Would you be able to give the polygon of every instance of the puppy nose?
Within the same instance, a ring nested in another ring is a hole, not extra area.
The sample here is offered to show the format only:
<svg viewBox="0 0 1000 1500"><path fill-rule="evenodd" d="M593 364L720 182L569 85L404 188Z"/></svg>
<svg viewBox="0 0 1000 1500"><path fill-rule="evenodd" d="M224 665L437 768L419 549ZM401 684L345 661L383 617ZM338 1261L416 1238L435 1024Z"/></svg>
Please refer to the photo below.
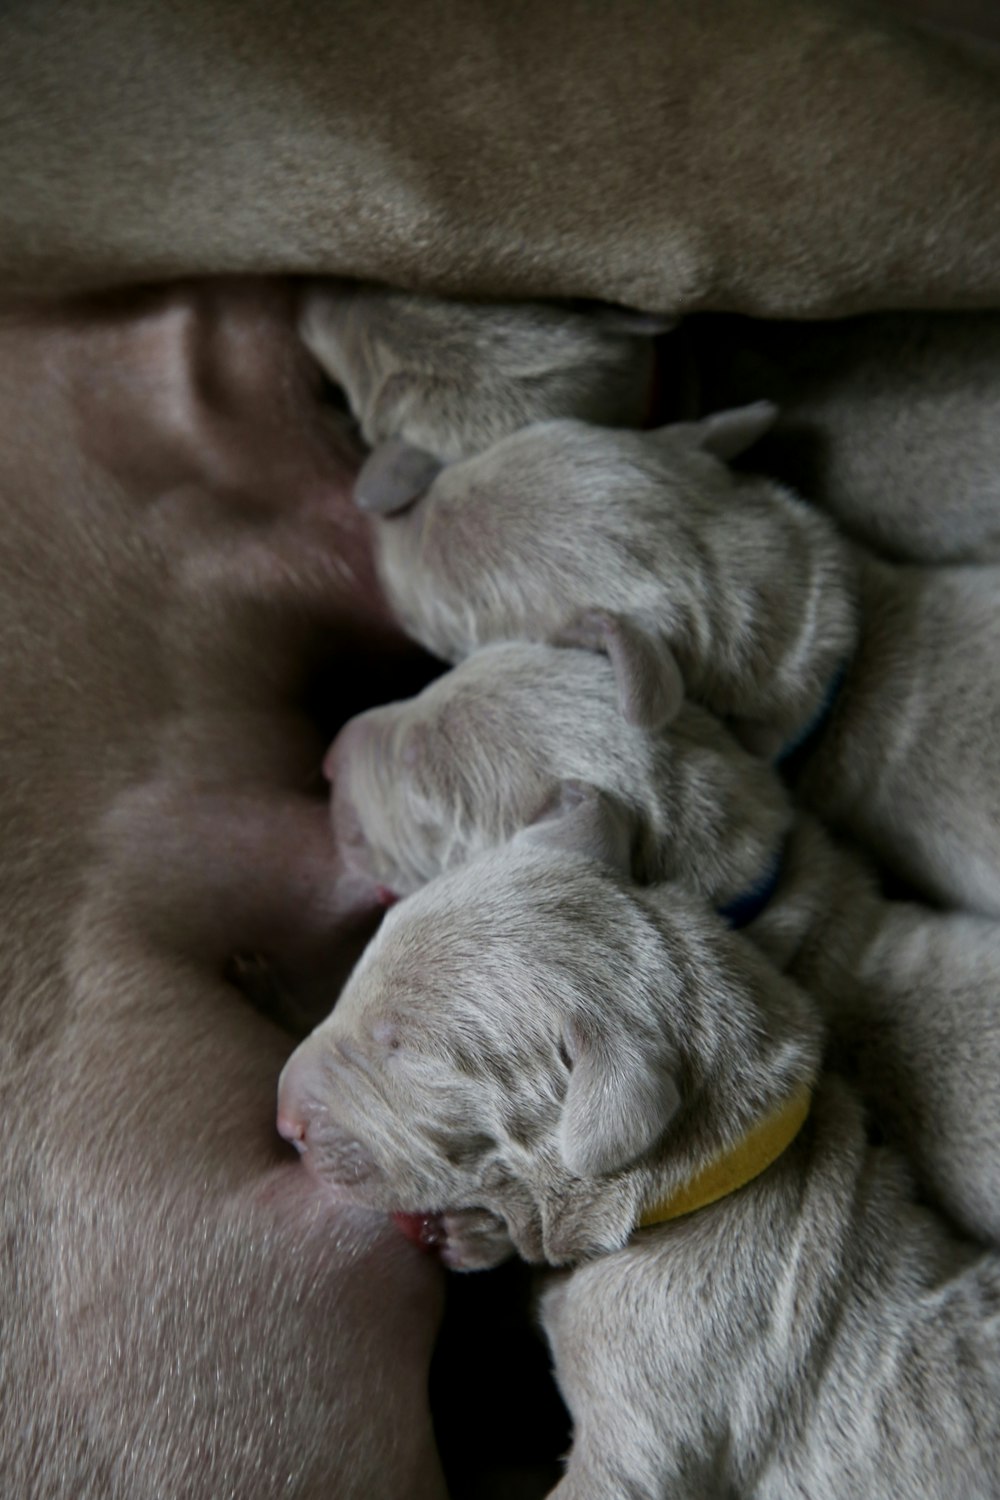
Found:
<svg viewBox="0 0 1000 1500"><path fill-rule="evenodd" d="M284 1067L279 1080L276 1125L279 1134L302 1154L307 1150L307 1138L310 1121L320 1104L326 1083L321 1049L310 1038L297 1048Z"/></svg>
<svg viewBox="0 0 1000 1500"><path fill-rule="evenodd" d="M323 763L323 774L336 787L339 772L342 776L344 764L353 756L360 753L366 740L370 735L370 727L361 715L350 720L342 726L326 753Z"/></svg>
<svg viewBox="0 0 1000 1500"><path fill-rule="evenodd" d="M338 771L344 755L344 740L352 724L348 723L342 727L326 751L322 765L323 775L332 786L336 786L338 779Z"/></svg>

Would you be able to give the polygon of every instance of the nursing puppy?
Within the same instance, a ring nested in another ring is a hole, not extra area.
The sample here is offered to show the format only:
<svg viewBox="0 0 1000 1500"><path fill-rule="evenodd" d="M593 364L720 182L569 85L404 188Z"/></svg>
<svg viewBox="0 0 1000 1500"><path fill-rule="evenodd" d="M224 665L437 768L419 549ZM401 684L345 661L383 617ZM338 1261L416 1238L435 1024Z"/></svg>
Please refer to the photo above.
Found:
<svg viewBox="0 0 1000 1500"><path fill-rule="evenodd" d="M557 799L563 782L584 781L599 787L629 811L632 819L631 856L634 876L643 883L675 877L719 906L735 901L768 877L792 818L787 796L770 767L741 747L713 715L693 704L684 704L668 729L648 732L627 721L620 708L620 685L612 662L588 651L530 642L506 642L483 648L410 699L373 708L349 721L332 745L325 764L332 784L331 824L344 863L401 896L512 836Z"/></svg>
<svg viewBox="0 0 1000 1500"><path fill-rule="evenodd" d="M366 443L374 448L397 438L444 463L471 456L521 427L550 418L571 416L612 426L640 426L650 412L655 355L651 336L671 326L671 321L609 308L582 311L540 303L505 304L450 301L367 284L318 282L304 292L299 326L303 339L331 379L341 386ZM369 460L358 485L363 496L381 475L380 497L388 481L387 462L397 445ZM421 486L414 471L414 490L397 498L412 498Z"/></svg>
<svg viewBox="0 0 1000 1500"><path fill-rule="evenodd" d="M410 634L438 655L455 662L487 642L518 637L585 644L611 654L623 685L622 702L633 721L653 728L675 715L683 692L734 722L745 744L764 755L783 755L810 742L801 794L832 823L858 837L920 892L949 904L1000 915L1000 693L981 669L1000 654L1000 572L994 569L902 569L873 559L838 534L831 521L767 478L733 473L724 463L758 439L774 419L773 407L757 405L645 433L610 431L567 420L518 431L477 458L444 468L417 503L376 520L377 561L390 598Z"/></svg>
<svg viewBox="0 0 1000 1500"><path fill-rule="evenodd" d="M344 727L326 761L333 785L332 824L343 868L402 895L509 838L559 799L566 782L581 779L600 787L622 811L632 877L643 883L673 878L717 906L818 1002L844 1068L850 1071L890 1139L904 1149L927 1195L969 1233L1000 1245L1000 929L987 918L938 912L916 903L886 900L866 860L800 812L790 835L791 805L774 769L745 751L713 716L688 704L669 727L652 735L627 724L618 708L612 663L582 651L526 642L484 647L413 699L368 710Z"/></svg>
<svg viewBox="0 0 1000 1500"><path fill-rule="evenodd" d="M278 1121L319 1175L352 1201L428 1219L453 1266L493 1264L514 1248L529 1260L574 1268L546 1293L542 1314L576 1433L559 1497L707 1496L724 1490L784 1497L991 1496L997 1489L1000 1259L971 1251L914 1200L906 1171L892 1150L868 1145L860 1106L845 1085L824 1077L807 1105L818 1062L818 1021L807 997L676 886L637 892L608 864L588 858L590 805L586 804L418 892L391 912L332 1013L284 1069ZM754 1140L755 1161L738 1166L737 1148ZM609 854L619 868L628 856L623 845Z"/></svg>
<svg viewBox="0 0 1000 1500"><path fill-rule="evenodd" d="M779 406L779 419L754 453L753 466L783 480L833 514L852 536L895 560L929 563L1000 561L1000 316L986 312L975 314L896 314L810 324L740 319L695 320L665 346L665 359L687 366L690 387L700 386L700 410L711 410L765 397Z"/></svg>

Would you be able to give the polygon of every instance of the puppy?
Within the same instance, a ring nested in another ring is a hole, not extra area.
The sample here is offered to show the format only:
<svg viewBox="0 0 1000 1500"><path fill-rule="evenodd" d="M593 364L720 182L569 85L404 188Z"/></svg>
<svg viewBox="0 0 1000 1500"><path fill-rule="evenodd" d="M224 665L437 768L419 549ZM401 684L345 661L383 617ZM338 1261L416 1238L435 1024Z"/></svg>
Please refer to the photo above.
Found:
<svg viewBox="0 0 1000 1500"><path fill-rule="evenodd" d="M305 342L331 379L341 386L366 443L375 448L397 439L442 463L474 455L519 428L548 418L571 416L608 425L640 426L651 410L655 357L652 336L672 326L672 320L607 308L584 311L540 303L505 304L452 301L367 284L319 282L304 292L299 327ZM359 479L358 494L382 500L391 481L399 498L405 474L418 493L419 460L411 453L401 473L397 444L371 458Z"/></svg>
<svg viewBox="0 0 1000 1500"><path fill-rule="evenodd" d="M891 1149L868 1145L860 1105L843 1083L817 1074L820 1037L816 1013L804 994L677 886L637 892L620 878L628 849L594 841L589 803L420 891L391 912L332 1014L287 1064L280 1086L279 1127L300 1145L316 1172L351 1200L409 1215L450 1213L447 1258L452 1265L491 1263L514 1248L529 1260L574 1268L546 1293L542 1314L576 1433L559 1497L609 1497L757 1493L777 1497L992 1496L1000 1479L1000 1258L971 1251L914 1200L906 1170Z"/></svg>
<svg viewBox="0 0 1000 1500"><path fill-rule="evenodd" d="M649 733L630 723L622 712L614 662L587 651L530 642L508 642L484 647L409 700L377 707L355 717L341 730L328 755L325 768L332 783L331 822L345 864L401 896L513 835L556 798L564 781L585 781L612 795L632 815L632 868L642 883L675 877L719 906L735 901L769 877L792 816L786 793L769 766L742 748L713 715L686 702L668 728Z"/></svg>
<svg viewBox="0 0 1000 1500"><path fill-rule="evenodd" d="M567 420L524 429L472 460L445 468L416 504L376 520L378 567L398 613L415 639L454 662L486 642L515 637L589 645L611 655L623 687L623 704L633 722L656 728L676 714L683 692L734 722L745 744L764 755L786 757L807 745L801 795L834 825L861 839L903 878L933 900L1000 915L1000 695L981 668L1000 653L1000 573L995 569L900 569L873 559L837 533L831 521L767 478L732 473L724 463L758 439L774 419L774 408L762 404L645 433L610 431Z"/></svg>
<svg viewBox="0 0 1000 1500"><path fill-rule="evenodd" d="M1000 965L1000 927L990 918L931 909L915 902L886 899L867 861L854 849L832 839L814 819L802 813L785 844L770 900L759 902L744 927L745 936L811 995L823 1014L838 1068L848 1074L875 1113L888 1141L902 1150L916 1173L922 1192L964 1232L1000 1247Z"/></svg>

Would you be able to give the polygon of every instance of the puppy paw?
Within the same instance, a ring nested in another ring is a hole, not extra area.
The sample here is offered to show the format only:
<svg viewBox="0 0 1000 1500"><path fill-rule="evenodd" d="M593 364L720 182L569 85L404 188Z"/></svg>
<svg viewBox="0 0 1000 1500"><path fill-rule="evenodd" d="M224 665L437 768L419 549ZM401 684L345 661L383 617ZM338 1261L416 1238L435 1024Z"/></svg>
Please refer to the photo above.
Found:
<svg viewBox="0 0 1000 1500"><path fill-rule="evenodd" d="M514 1253L514 1248L502 1219L484 1208L444 1213L439 1220L439 1235L440 1259L450 1269L467 1271L491 1268L500 1264Z"/></svg>

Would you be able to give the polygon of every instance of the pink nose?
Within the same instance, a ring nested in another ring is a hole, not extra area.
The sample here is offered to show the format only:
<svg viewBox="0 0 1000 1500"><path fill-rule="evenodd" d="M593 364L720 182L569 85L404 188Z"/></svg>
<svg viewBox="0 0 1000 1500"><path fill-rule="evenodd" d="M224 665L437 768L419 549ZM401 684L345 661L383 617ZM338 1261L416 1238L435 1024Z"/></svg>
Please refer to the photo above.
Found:
<svg viewBox="0 0 1000 1500"><path fill-rule="evenodd" d="M276 1125L279 1134L303 1153L307 1150L307 1136L310 1120L322 1103L323 1094L328 1082L322 1063L322 1047L310 1038L296 1049L284 1067L279 1080Z"/></svg>

